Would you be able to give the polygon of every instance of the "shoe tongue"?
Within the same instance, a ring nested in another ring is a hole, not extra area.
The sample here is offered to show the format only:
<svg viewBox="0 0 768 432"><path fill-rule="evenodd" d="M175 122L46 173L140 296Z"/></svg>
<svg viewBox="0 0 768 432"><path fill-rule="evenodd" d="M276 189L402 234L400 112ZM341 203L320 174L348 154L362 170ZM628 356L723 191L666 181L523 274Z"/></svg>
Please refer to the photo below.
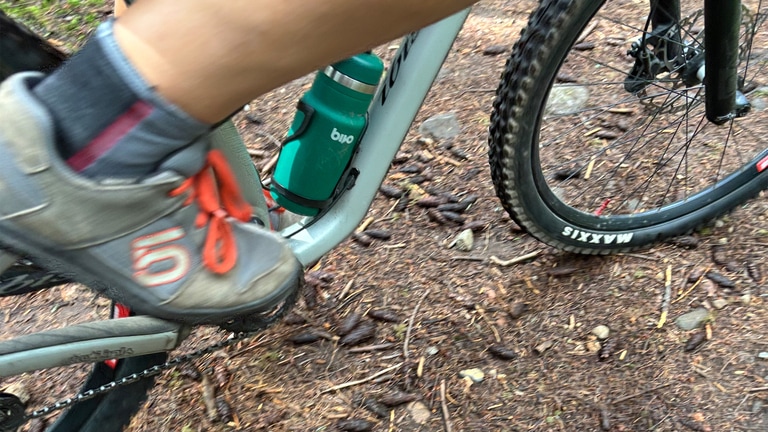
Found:
<svg viewBox="0 0 768 432"><path fill-rule="evenodd" d="M199 172L203 167L205 163L207 154L210 149L210 143L207 134L189 145L173 153L162 162L159 167L158 172L172 171L186 178L193 176Z"/></svg>

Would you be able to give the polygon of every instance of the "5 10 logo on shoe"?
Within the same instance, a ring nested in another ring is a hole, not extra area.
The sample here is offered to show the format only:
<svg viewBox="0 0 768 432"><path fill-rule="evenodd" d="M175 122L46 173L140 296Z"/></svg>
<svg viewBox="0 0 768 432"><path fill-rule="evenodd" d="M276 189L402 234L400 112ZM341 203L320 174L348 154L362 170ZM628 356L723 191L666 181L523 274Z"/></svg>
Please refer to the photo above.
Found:
<svg viewBox="0 0 768 432"><path fill-rule="evenodd" d="M191 258L186 248L175 242L185 237L185 231L180 227L175 227L137 238L132 243L132 252L134 279L142 285L149 287L161 286L178 281L184 277L189 271L191 266Z"/></svg>

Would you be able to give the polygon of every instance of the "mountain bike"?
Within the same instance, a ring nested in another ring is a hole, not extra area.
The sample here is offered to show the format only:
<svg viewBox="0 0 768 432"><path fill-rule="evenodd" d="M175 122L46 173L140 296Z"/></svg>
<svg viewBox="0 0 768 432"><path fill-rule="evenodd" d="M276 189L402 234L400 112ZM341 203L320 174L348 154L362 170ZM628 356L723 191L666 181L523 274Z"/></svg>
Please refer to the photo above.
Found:
<svg viewBox="0 0 768 432"><path fill-rule="evenodd" d="M631 251L688 232L732 210L768 188L768 145L764 127L768 94L764 70L768 62L765 5L760 2L651 0L647 15L633 16L623 1L544 0L533 13L507 61L492 110L489 143L490 175L501 203L514 221L540 241L567 251L589 254L607 254ZM197 353L166 362L167 354L185 338L189 328L143 315L66 327L0 342L0 376L8 376L75 363L94 363L94 370L77 397L27 413L14 395L0 394L0 430L12 430L22 421L66 409L50 430L121 430L139 407L158 372L246 337L240 334ZM314 217L306 217L281 229L302 264L311 264L343 241L362 220L468 13L468 9L405 37L393 58L368 111L368 126L331 202ZM65 57L18 24L0 14L0 74L29 69L50 70ZM214 133L214 142L227 153L258 218L269 218L261 182L233 125L227 122ZM69 280L69 276L38 267L33 258L4 255L0 261L6 271L0 275L0 295L11 295L43 289Z"/></svg>

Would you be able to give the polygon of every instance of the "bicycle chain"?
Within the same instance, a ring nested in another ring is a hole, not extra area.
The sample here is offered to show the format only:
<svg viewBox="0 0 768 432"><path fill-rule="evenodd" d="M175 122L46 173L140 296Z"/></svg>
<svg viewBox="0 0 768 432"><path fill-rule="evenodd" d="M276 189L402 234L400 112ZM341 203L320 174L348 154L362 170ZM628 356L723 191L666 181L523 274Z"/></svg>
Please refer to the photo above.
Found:
<svg viewBox="0 0 768 432"><path fill-rule="evenodd" d="M224 341L216 343L188 354L179 356L159 365L155 365L144 370L105 384L93 389L88 390L69 398L63 399L52 404L34 411L24 416L24 422L47 415L53 412L67 408L75 404L88 400L106 393L120 387L131 384L145 378L157 375L180 364L194 360L206 355L227 347L257 334L257 332L239 333Z"/></svg>

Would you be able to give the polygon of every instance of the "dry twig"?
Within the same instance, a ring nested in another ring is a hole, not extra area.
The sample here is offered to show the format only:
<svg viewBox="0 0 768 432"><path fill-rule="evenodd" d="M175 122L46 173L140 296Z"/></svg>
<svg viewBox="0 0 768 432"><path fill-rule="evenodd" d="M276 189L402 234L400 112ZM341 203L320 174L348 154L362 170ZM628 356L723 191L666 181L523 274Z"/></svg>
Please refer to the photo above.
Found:
<svg viewBox="0 0 768 432"><path fill-rule="evenodd" d="M522 262L532 258L534 258L540 254L542 250L538 250L518 257L513 258L509 260L502 260L495 256L492 256L488 259L495 264L502 266L507 266Z"/></svg>
<svg viewBox="0 0 768 432"><path fill-rule="evenodd" d="M480 316L486 323L490 328L494 335L496 343L501 343L501 339L500 335L498 331L492 323L487 317L483 308L477 305L475 305L475 309L478 313Z"/></svg>
<svg viewBox="0 0 768 432"><path fill-rule="evenodd" d="M704 278L711 268L711 266L709 266L701 275L697 280L687 291L682 294L672 302L672 304L676 303L682 300L696 288Z"/></svg>
<svg viewBox="0 0 768 432"><path fill-rule="evenodd" d="M673 384L673 381L668 383L662 384L649 389L634 393L628 396L623 397L618 399L611 402L612 404L616 404L624 402L635 398L654 391L667 387Z"/></svg>
<svg viewBox="0 0 768 432"><path fill-rule="evenodd" d="M360 347L351 348L346 351L352 353L360 353L373 351L382 350L390 348L396 344L393 343L383 343L381 344L371 345Z"/></svg>
<svg viewBox="0 0 768 432"><path fill-rule="evenodd" d="M375 217L368 217L356 228L355 232L362 232L371 224L375 221Z"/></svg>
<svg viewBox="0 0 768 432"><path fill-rule="evenodd" d="M748 393L754 393L764 391L768 391L768 386L763 386L765 387L758 387L752 388L747 390Z"/></svg>
<svg viewBox="0 0 768 432"><path fill-rule="evenodd" d="M575 44L578 44L584 41L591 33L596 27L598 22L594 21L581 33L581 34L579 38L576 42Z"/></svg>
<svg viewBox="0 0 768 432"><path fill-rule="evenodd" d="M671 273L672 269L671 265L668 265L665 274L665 290L662 302L661 310L661 314L656 328L662 328L666 321L670 304L671 296Z"/></svg>
<svg viewBox="0 0 768 432"><path fill-rule="evenodd" d="M445 432L452 432L452 425L450 419L450 414L446 402L446 387L445 380L443 379L440 386L441 404L444 426Z"/></svg>
<svg viewBox="0 0 768 432"><path fill-rule="evenodd" d="M409 342L411 333L414 323L416 315L419 309L422 302L426 298L430 291L428 288L421 297L414 308L412 312L406 332L403 347L403 351L404 359L407 361L409 357Z"/></svg>
<svg viewBox="0 0 768 432"><path fill-rule="evenodd" d="M341 389L361 384L372 380L376 378L400 367L403 365L403 362L398 363L398 364L391 366L368 377L359 380L346 382L347 383L340 384L321 391L320 394L322 394Z"/></svg>

